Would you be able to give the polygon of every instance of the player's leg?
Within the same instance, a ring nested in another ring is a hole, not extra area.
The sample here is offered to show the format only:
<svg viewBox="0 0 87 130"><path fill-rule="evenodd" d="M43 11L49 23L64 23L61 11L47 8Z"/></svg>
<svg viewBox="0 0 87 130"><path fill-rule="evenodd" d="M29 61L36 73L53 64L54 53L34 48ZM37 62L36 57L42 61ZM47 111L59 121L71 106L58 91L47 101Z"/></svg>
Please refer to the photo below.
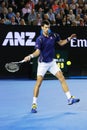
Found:
<svg viewBox="0 0 87 130"><path fill-rule="evenodd" d="M73 97L75 96L71 96L71 94L69 90L68 86L64 77L61 71L58 71L55 76L58 78L61 83L63 91L64 91L68 99L68 105L73 105L71 104L76 103L80 101L80 99L77 99Z"/></svg>
<svg viewBox="0 0 87 130"><path fill-rule="evenodd" d="M44 77L44 76L48 69L48 65L44 63L38 63L37 74L37 79L36 83L34 87L33 98L32 108L31 112L34 113L38 112L37 111L37 99L39 94L39 90Z"/></svg>
<svg viewBox="0 0 87 130"><path fill-rule="evenodd" d="M59 80L62 86L62 88L65 93L69 91L69 89L65 79L62 73L62 71L57 71L57 73L55 75ZM71 96L71 94L69 94L69 99Z"/></svg>
<svg viewBox="0 0 87 130"><path fill-rule="evenodd" d="M37 111L37 100L39 93L39 89L43 80L43 77L41 76L37 76L37 80L35 86L34 86L33 99L31 112L34 113L38 112Z"/></svg>
<svg viewBox="0 0 87 130"><path fill-rule="evenodd" d="M60 82L63 90L66 95L68 100L68 104L71 105L72 104L80 101L80 99L75 99L71 94L69 90L68 86L66 82L65 77L64 77L62 72L55 62L53 62L51 66L49 71L54 75L58 78L56 79L59 79Z"/></svg>
<svg viewBox="0 0 87 130"><path fill-rule="evenodd" d="M38 97L39 93L39 89L43 80L43 77L41 76L37 76L37 80L34 88L34 97Z"/></svg>

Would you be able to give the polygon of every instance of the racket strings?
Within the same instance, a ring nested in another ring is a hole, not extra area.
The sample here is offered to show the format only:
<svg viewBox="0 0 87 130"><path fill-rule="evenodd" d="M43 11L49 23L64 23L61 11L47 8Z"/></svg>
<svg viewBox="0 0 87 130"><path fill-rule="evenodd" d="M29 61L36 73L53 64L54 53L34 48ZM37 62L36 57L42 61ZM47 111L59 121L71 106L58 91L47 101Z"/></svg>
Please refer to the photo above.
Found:
<svg viewBox="0 0 87 130"><path fill-rule="evenodd" d="M7 63L5 66L6 69L10 72L15 72L19 70L19 65L14 63Z"/></svg>

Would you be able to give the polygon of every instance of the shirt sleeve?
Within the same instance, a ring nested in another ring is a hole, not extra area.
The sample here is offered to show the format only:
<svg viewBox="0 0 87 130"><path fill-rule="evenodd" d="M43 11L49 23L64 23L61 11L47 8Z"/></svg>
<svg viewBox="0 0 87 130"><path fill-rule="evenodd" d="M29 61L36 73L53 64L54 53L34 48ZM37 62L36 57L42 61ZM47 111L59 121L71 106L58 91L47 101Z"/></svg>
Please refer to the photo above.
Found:
<svg viewBox="0 0 87 130"><path fill-rule="evenodd" d="M42 43L41 39L42 40L39 36L36 40L35 47L35 49L37 49L41 50L41 41Z"/></svg>

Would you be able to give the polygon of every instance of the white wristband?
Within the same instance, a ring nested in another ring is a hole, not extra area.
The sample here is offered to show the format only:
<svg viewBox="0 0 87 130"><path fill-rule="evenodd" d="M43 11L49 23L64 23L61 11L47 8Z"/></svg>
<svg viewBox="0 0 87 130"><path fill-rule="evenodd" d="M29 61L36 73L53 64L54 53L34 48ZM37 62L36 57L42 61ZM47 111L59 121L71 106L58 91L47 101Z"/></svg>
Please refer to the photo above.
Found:
<svg viewBox="0 0 87 130"><path fill-rule="evenodd" d="M34 55L32 54L28 55L31 57L29 58L34 58Z"/></svg>
<svg viewBox="0 0 87 130"><path fill-rule="evenodd" d="M33 54L31 54L28 56L29 60L34 57Z"/></svg>

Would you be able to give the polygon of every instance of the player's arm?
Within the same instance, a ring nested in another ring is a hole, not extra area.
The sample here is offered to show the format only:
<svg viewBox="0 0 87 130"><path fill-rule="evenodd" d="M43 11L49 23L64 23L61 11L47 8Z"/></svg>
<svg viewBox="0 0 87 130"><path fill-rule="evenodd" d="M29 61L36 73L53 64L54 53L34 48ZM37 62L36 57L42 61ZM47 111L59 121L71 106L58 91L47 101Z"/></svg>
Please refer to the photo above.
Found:
<svg viewBox="0 0 87 130"><path fill-rule="evenodd" d="M38 50L37 48L36 51L35 51L31 54L30 54L23 59L26 61L26 62L31 60L32 58L37 57L39 56L40 52L39 48Z"/></svg>
<svg viewBox="0 0 87 130"><path fill-rule="evenodd" d="M71 39L76 37L76 34L72 34L71 36L66 39L62 40L61 40L57 43L62 46L68 43L68 41L69 43Z"/></svg>

